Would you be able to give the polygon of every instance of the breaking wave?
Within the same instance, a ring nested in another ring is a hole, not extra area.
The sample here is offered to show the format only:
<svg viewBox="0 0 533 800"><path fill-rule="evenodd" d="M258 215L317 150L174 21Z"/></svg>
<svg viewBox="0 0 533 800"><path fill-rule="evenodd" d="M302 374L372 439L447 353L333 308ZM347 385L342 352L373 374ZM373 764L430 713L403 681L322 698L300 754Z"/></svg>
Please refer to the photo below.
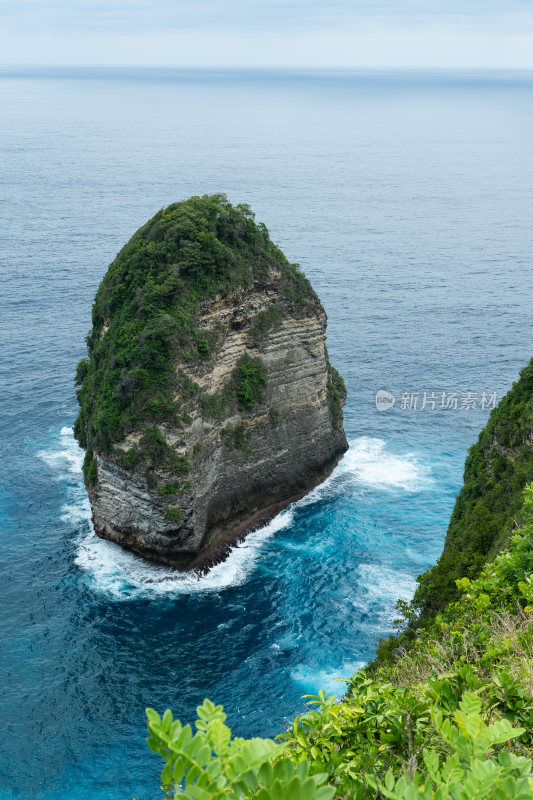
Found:
<svg viewBox="0 0 533 800"><path fill-rule="evenodd" d="M409 492L415 492L430 489L434 484L429 467L422 464L419 457L415 453L395 454L387 448L386 442L378 438L364 437L359 437L352 442L349 449L336 470L336 474L348 475L362 485L381 490L401 490Z"/></svg>
<svg viewBox="0 0 533 800"><path fill-rule="evenodd" d="M58 442L48 450L41 450L38 454L56 474L57 479L67 483L67 502L61 507L61 520L76 529L78 539L75 563L83 571L85 580L91 588L119 600L147 597L221 591L244 583L255 568L262 548L271 537L290 526L298 509L347 490L347 482L357 487L371 487L381 490L419 491L431 487L432 481L429 469L421 465L414 454L399 455L389 452L384 441L376 438L362 437L353 440L349 449L329 478L304 498L288 507L265 526L249 534L243 542L235 545L225 562L213 567L206 576L180 572L169 567L152 564L113 543L97 538L92 528L90 506L82 480L83 452L74 439L72 428L62 427ZM391 583L384 567L376 567L376 579L380 570L383 577L379 581L385 589ZM394 575L393 590L398 597L398 576Z"/></svg>

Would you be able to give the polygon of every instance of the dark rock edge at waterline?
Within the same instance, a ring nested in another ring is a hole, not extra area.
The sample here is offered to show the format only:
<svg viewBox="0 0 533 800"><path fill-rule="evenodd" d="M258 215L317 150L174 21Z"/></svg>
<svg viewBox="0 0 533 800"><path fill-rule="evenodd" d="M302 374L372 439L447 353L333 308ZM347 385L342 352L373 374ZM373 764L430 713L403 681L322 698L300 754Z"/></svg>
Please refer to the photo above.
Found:
<svg viewBox="0 0 533 800"><path fill-rule="evenodd" d="M98 530L92 518L94 532L99 538L116 543L128 550L136 556L155 565L168 567L175 570L177 574L193 573L200 577L207 575L212 568L222 563L230 556L233 549L245 541L248 535L268 525L276 516L293 503L297 502L312 492L329 478L349 448L347 444L344 451L340 452L324 467L323 472L316 481L306 488L296 492L284 500L278 501L256 512L251 516L238 524L232 529L219 537L199 553L184 561L180 564L173 560L164 561L159 553L153 556L145 550L135 548L125 538L123 542L118 542L116 535L112 537L106 536L102 530Z"/></svg>

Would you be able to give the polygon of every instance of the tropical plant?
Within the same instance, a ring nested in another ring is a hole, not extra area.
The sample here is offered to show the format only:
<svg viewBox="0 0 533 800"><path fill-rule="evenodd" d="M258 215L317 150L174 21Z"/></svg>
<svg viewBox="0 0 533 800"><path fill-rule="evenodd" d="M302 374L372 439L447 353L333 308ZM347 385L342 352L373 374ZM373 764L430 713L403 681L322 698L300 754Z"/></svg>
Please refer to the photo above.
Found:
<svg viewBox="0 0 533 800"><path fill-rule="evenodd" d="M282 755L283 748L271 740L258 738L249 739L233 738L229 727L225 725L226 716L221 706L216 706L207 699L197 709L196 733L189 725L182 726L179 720L174 720L171 710L167 710L162 717L152 709L147 709L150 749L166 761L160 778L167 798L188 798L192 800L240 800L248 797L257 800L281 800L286 797L295 800L331 800L335 789L325 785L326 775L309 774L308 764L296 765Z"/></svg>

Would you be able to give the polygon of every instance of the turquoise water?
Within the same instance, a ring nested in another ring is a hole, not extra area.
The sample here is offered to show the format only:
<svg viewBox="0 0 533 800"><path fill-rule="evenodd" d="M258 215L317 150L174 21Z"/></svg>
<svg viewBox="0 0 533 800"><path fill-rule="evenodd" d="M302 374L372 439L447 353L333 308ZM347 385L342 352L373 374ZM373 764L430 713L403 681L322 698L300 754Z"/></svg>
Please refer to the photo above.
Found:
<svg viewBox="0 0 533 800"><path fill-rule="evenodd" d="M530 74L228 73L47 71L1 74L0 215L1 326L0 595L0 798L99 800L133 796L157 798L159 765L144 745L144 707L171 708L188 721L205 695L225 704L236 733L273 735L302 708L301 694L318 690L343 691L335 677L348 675L373 655L378 638L391 631L395 599L411 597L416 575L439 556L467 451L489 414L478 406L482 393L502 395L531 356L532 154L533 78ZM329 315L328 348L349 389L344 421L351 448L329 481L257 532L206 577L198 580L151 566L92 535L88 505L80 475L80 453L70 432L76 411L71 374L84 349L92 299L107 265L127 238L161 206L190 195L224 190L232 201L249 203L291 260L300 262L323 301ZM441 392L477 393L476 409L440 409ZM436 393L436 408L402 409L401 393ZM383 388L398 398L390 412L378 412L373 398Z"/></svg>

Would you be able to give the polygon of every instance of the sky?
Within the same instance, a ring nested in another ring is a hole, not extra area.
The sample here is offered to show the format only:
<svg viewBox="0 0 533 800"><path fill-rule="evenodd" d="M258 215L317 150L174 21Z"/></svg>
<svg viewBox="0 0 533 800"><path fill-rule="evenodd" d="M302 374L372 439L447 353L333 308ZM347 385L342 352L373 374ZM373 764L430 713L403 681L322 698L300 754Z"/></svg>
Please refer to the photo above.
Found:
<svg viewBox="0 0 533 800"><path fill-rule="evenodd" d="M533 68L533 0L145 0L0 0L0 65L214 67L323 67L478 68Z"/></svg>

